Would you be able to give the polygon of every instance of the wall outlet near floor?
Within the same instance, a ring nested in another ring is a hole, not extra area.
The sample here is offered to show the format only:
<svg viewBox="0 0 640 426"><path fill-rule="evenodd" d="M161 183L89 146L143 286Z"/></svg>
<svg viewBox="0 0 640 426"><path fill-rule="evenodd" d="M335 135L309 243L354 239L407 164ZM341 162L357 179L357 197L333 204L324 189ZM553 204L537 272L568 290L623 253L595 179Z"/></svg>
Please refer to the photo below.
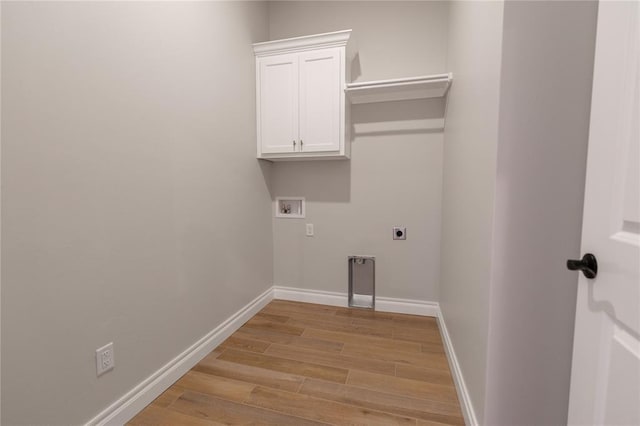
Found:
<svg viewBox="0 0 640 426"><path fill-rule="evenodd" d="M113 342L110 343L96 350L96 368L97 376L100 376L105 373L113 369L115 365L114 351Z"/></svg>
<svg viewBox="0 0 640 426"><path fill-rule="evenodd" d="M306 236L310 237L314 236L314 225L312 224L306 224Z"/></svg>

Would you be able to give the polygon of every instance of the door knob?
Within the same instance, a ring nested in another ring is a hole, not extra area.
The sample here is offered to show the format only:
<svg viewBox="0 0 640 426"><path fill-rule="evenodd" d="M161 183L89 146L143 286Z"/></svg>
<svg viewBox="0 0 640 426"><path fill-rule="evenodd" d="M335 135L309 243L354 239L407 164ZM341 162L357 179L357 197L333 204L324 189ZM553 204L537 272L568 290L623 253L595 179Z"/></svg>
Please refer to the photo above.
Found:
<svg viewBox="0 0 640 426"><path fill-rule="evenodd" d="M581 260L567 260L567 268L570 270L580 270L584 274L586 278L592 279L597 276L597 261L595 255L588 253L583 256Z"/></svg>

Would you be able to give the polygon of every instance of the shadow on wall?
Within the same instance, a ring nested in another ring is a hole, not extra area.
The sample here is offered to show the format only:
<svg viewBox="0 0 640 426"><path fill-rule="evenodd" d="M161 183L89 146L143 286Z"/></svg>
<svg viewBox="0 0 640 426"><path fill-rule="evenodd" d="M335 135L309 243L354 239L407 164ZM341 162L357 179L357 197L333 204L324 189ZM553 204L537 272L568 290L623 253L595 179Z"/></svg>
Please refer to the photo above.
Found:
<svg viewBox="0 0 640 426"><path fill-rule="evenodd" d="M420 134L442 133L444 128L445 104L445 98L433 98L431 99L422 99L362 104L355 104L351 106L351 138L352 142L356 141L359 137L374 136Z"/></svg>
<svg viewBox="0 0 640 426"><path fill-rule="evenodd" d="M354 82L361 76L362 72L360 62L359 52L358 54L357 52L351 61L350 66L350 77L348 74L347 78L350 78L350 82Z"/></svg>
<svg viewBox="0 0 640 426"><path fill-rule="evenodd" d="M275 200L273 185L273 163L269 161L263 160L258 159L257 162L263 177L264 182L272 200Z"/></svg>
<svg viewBox="0 0 640 426"><path fill-rule="evenodd" d="M307 201L346 203L350 202L351 176L351 163L347 160L317 160L313 161L301 161L279 162L272 165L273 169L270 178L269 191L273 201L277 196L295 196L304 195ZM264 173L271 165L260 165ZM263 160L258 160L262 163L269 163Z"/></svg>

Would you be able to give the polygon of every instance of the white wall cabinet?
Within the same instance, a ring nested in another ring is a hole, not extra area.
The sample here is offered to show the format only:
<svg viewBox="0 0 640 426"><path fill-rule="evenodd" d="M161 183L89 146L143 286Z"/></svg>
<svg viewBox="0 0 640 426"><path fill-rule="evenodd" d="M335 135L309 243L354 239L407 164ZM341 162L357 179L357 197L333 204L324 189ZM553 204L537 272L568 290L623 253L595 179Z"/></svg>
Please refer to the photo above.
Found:
<svg viewBox="0 0 640 426"><path fill-rule="evenodd" d="M350 153L349 146L345 133L345 117L346 45L352 30L253 44L256 57L257 157L275 161L285 160L324 159L348 158Z"/></svg>

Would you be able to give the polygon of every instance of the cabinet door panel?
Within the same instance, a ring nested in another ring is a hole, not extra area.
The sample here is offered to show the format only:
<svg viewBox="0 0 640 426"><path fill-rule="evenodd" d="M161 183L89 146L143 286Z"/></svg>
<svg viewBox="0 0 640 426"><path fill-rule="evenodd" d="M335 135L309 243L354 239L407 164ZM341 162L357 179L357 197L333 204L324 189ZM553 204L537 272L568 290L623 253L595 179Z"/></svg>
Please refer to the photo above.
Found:
<svg viewBox="0 0 640 426"><path fill-rule="evenodd" d="M296 55L281 55L261 59L259 68L260 76L258 123L259 137L263 153L274 153L293 152L299 147L298 134L298 63Z"/></svg>
<svg viewBox="0 0 640 426"><path fill-rule="evenodd" d="M303 144L301 148L303 152L340 151L340 123L339 119L341 112L340 103L342 87L340 56L338 49L325 49L317 51L304 53L299 56L300 78L300 128L299 133Z"/></svg>

